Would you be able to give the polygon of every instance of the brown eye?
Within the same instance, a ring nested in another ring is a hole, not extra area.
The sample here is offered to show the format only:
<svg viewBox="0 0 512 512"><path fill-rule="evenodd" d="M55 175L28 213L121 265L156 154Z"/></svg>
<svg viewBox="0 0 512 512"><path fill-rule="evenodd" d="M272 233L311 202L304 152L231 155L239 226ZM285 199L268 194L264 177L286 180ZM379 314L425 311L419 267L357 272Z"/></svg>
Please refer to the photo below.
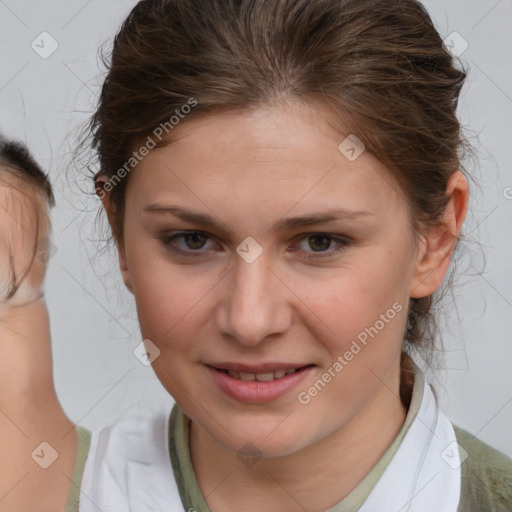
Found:
<svg viewBox="0 0 512 512"><path fill-rule="evenodd" d="M205 243L205 236L199 233L190 233L183 236L183 240L186 244L188 248L197 250L198 249L202 249Z"/></svg>
<svg viewBox="0 0 512 512"><path fill-rule="evenodd" d="M197 231L193 231L191 232L183 232L172 235L166 235L160 239L165 247L174 252L185 255L198 256L205 253L208 249L202 251L205 247L206 244L209 239L207 235Z"/></svg>
<svg viewBox="0 0 512 512"><path fill-rule="evenodd" d="M308 242L312 249L322 251L326 250L331 246L332 238L322 235L313 235L308 238Z"/></svg>
<svg viewBox="0 0 512 512"><path fill-rule="evenodd" d="M350 243L345 239L333 236L329 234L318 233L314 233L305 236L297 246L299 251L305 254L305 259L317 259L331 257L343 250Z"/></svg>

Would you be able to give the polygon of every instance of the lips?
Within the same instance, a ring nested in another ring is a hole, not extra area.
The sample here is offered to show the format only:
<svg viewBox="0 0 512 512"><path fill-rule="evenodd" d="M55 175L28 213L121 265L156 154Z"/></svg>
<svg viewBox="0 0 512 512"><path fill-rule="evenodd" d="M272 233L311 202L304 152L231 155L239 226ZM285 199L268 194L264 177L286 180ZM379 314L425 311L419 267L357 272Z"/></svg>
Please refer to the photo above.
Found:
<svg viewBox="0 0 512 512"><path fill-rule="evenodd" d="M286 363L271 364L255 366L222 363L218 366L228 366L247 369L274 368L281 366L273 371L257 372L241 372L237 370L221 368L211 365L205 365L213 381L222 392L230 398L240 402L260 404L274 400L284 396L306 379L313 372L316 365L311 364L307 365L290 364L296 368L286 368Z"/></svg>

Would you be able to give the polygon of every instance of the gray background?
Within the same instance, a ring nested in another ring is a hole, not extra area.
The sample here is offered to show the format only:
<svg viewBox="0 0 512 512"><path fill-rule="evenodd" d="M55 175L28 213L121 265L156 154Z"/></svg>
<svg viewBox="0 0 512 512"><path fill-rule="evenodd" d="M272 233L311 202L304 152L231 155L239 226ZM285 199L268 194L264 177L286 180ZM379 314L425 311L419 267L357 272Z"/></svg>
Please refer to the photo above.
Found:
<svg viewBox="0 0 512 512"><path fill-rule="evenodd" d="M36 158L50 173L59 205L53 212L53 242L57 250L50 263L45 291L51 314L56 389L66 412L74 422L92 429L111 423L128 407L141 399L170 405L172 401L149 368L142 365L132 353L141 340L133 299L123 288L114 251L100 253L103 222L94 224L100 201L83 191L92 192L91 184L69 163L76 144L76 127L89 116L94 107L101 79L97 50L102 42L109 42L135 2L124 0L62 0L30 1L0 0L0 130L6 135L28 142ZM512 0L451 0L425 2L443 38L456 31L470 44L460 60L470 67L470 75L461 99L459 114L479 152L479 168L469 170L476 173L481 189L472 188L471 211L465 226L466 236L483 244L486 262L485 273L478 244L462 245L459 276L455 291L455 304L450 296L443 310L448 312L442 328L446 352L444 362L432 378L449 418L512 457L512 342L512 273L511 269L512 171L512 67L509 62L512 49ZM44 60L30 45L45 30L59 45L53 54Z"/></svg>

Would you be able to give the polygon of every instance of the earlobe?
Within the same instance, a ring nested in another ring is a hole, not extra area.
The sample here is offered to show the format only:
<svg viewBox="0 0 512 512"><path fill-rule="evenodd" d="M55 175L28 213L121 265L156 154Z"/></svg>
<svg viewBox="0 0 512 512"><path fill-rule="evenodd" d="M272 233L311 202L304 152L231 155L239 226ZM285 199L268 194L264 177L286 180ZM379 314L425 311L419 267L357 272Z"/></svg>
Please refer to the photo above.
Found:
<svg viewBox="0 0 512 512"><path fill-rule="evenodd" d="M421 298L432 294L440 287L447 272L467 211L469 199L469 187L466 179L461 172L457 170L448 180L446 193L449 199L440 224L429 229L424 238L421 249L418 254L415 270L410 292L410 298Z"/></svg>
<svg viewBox="0 0 512 512"><path fill-rule="evenodd" d="M428 234L425 238L424 246L418 256L415 271L415 278L412 283L410 294L410 298L420 298L430 295L436 291L441 284L448 269L456 242L456 236L444 225L431 228Z"/></svg>

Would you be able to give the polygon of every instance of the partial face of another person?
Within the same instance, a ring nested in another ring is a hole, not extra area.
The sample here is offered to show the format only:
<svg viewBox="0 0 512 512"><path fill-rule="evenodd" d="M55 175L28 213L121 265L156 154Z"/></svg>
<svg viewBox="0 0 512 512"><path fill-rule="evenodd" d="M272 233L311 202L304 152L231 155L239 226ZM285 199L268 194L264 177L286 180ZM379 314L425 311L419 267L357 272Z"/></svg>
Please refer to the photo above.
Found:
<svg viewBox="0 0 512 512"><path fill-rule="evenodd" d="M338 147L348 134L340 135L326 122L328 110L292 103L250 111L217 113L182 121L171 133L174 143L150 152L131 173L127 186L124 225L125 240L121 263L124 281L135 296L142 336L151 341L147 351L161 351L152 366L164 386L191 418L204 428L221 446L234 453L249 442L264 455L280 456L294 453L330 436L373 408L397 402L400 355L409 299L420 284L418 273L418 248L413 239L406 200L389 171L366 151L352 161ZM278 370L302 369L292 374ZM233 372L222 371L231 365Z"/></svg>
<svg viewBox="0 0 512 512"><path fill-rule="evenodd" d="M48 250L49 238L51 229L49 224L49 207L42 194L24 180L13 175L0 165L0 304L7 303L11 306L21 306L41 297L46 268L47 259L44 252ZM15 295L10 297L16 291Z"/></svg>

